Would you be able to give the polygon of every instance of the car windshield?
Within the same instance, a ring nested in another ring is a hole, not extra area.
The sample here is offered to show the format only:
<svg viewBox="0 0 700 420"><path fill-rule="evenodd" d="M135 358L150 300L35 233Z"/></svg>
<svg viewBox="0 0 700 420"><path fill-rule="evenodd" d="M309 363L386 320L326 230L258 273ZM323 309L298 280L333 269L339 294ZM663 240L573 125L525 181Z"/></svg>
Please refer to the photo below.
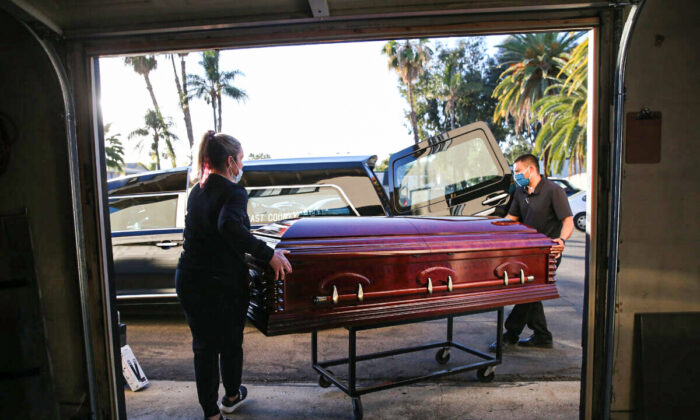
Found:
<svg viewBox="0 0 700 420"><path fill-rule="evenodd" d="M347 199L345 195L339 187L332 185L309 185L307 186L284 186L256 187L248 188L249 195L248 208L248 213L252 224L265 224L287 219L315 216L357 216L357 212Z"/></svg>

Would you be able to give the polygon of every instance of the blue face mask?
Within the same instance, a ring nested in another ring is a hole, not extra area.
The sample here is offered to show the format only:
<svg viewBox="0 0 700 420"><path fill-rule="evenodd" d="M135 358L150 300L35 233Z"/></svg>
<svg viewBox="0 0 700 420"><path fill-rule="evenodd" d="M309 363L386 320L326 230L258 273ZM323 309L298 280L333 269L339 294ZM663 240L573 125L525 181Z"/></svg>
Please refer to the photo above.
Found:
<svg viewBox="0 0 700 420"><path fill-rule="evenodd" d="M521 173L516 173L514 176L514 180L517 185L521 187L525 187L529 185L530 180L527 178Z"/></svg>

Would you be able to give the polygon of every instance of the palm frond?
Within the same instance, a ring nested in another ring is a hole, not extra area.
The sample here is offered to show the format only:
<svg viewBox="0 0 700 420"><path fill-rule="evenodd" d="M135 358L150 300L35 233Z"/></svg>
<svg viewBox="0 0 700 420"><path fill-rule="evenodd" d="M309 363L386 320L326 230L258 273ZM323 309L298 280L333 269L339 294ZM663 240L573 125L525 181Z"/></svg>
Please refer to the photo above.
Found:
<svg viewBox="0 0 700 420"><path fill-rule="evenodd" d="M568 158L570 173L575 173L583 169L582 164L585 160L585 153L587 122L587 40L583 40L570 54L564 55L561 60L563 64L557 82L545 91L552 93L540 99L534 104L533 109L537 117L545 122L536 138L535 146L535 152L541 154L549 151L551 169L559 172L563 167L564 163Z"/></svg>

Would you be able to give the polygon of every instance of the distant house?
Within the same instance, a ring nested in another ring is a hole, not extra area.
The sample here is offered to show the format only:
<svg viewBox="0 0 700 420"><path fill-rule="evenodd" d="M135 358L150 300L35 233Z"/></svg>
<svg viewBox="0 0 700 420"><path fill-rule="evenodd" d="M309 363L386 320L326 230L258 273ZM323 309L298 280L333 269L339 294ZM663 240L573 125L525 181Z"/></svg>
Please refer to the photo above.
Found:
<svg viewBox="0 0 700 420"><path fill-rule="evenodd" d="M131 175L151 170L143 164L138 162L133 163L126 163L123 168L123 172L118 171L111 168L107 168L107 179L115 178L121 176Z"/></svg>

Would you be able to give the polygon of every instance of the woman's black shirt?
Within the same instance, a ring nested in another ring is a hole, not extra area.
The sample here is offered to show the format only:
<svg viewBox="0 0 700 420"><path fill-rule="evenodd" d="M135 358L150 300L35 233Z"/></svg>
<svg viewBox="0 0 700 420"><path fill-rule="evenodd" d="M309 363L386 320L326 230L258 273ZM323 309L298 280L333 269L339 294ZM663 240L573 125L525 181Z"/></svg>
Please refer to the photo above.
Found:
<svg viewBox="0 0 700 420"><path fill-rule="evenodd" d="M248 271L243 254L248 253L261 260L267 262L272 258L274 251L262 241L254 237L250 232L250 224L247 212L248 193L244 188L217 174L211 174L203 187L198 184L193 187L189 195L185 220L183 251L178 264L179 269L198 271L203 274L220 275L243 275Z"/></svg>

